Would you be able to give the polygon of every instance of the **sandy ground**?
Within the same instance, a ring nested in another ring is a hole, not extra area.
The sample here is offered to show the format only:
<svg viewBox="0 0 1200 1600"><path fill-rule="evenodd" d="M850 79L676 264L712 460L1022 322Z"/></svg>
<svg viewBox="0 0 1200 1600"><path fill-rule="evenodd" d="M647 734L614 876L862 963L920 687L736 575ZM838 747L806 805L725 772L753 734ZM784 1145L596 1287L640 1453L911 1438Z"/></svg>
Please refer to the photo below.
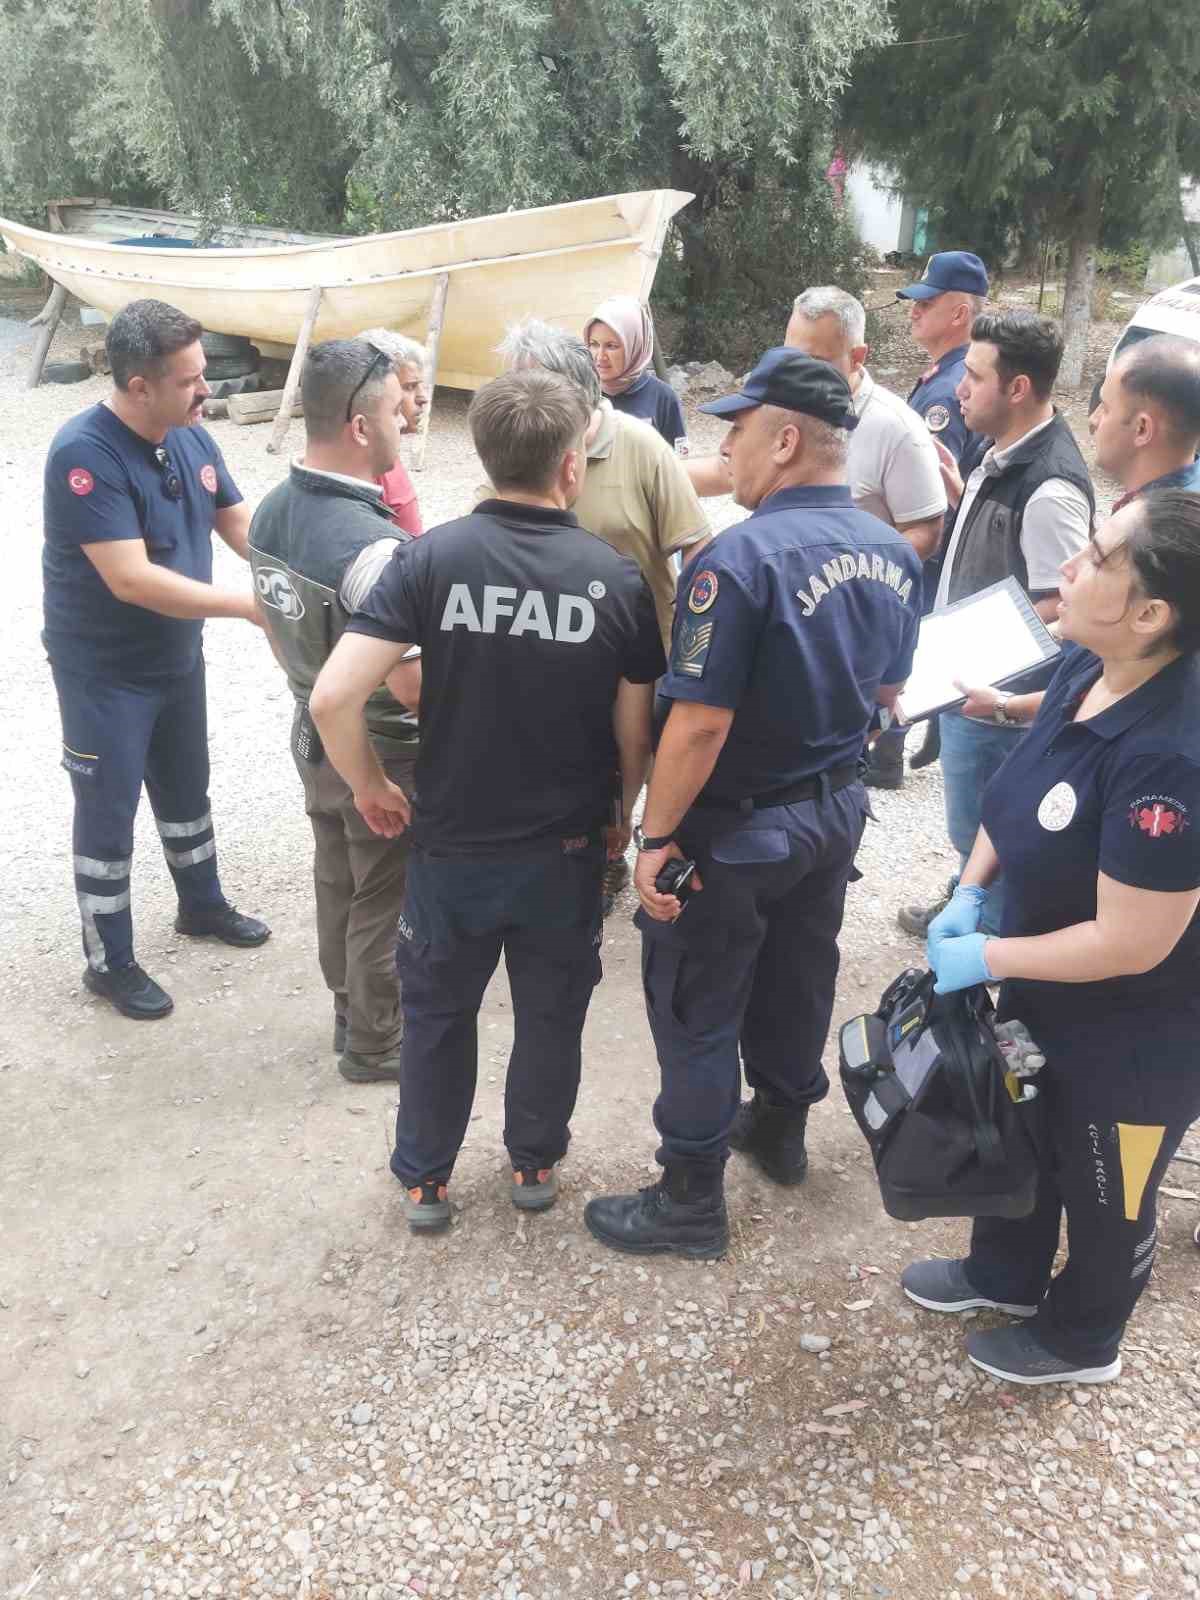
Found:
<svg viewBox="0 0 1200 1600"><path fill-rule="evenodd" d="M812 1121L813 1174L802 1191L777 1191L736 1158L729 1169L735 1246L719 1265L635 1261L605 1253L581 1228L582 1201L606 1187L649 1181L656 1067L644 1018L628 904L606 924L605 975L587 1022L584 1087L560 1205L546 1217L521 1221L508 1202L498 1128L510 1016L504 983L491 986L481 1021L481 1078L475 1118L455 1176L456 1226L440 1241L410 1239L387 1168L394 1094L345 1085L329 1051L330 1006L316 970L305 816L287 749L289 695L260 635L238 623L208 625L213 799L224 884L238 905L271 921L274 937L252 954L175 938L169 881L146 810L138 823L134 888L139 959L174 992L175 1015L151 1028L130 1024L84 993L69 864L70 807L50 679L39 641L40 478L46 445L58 424L105 393L104 381L22 392L31 332L4 317L37 304L9 290L0 309L0 485L6 558L0 838L7 1001L0 1029L0 1462L0 1596L207 1596L382 1600L416 1593L474 1600L674 1594L965 1600L969 1596L1177 1599L1200 1593L1197 1173L1177 1167L1163 1209L1157 1274L1129 1333L1123 1380L1101 1392L1011 1391L977 1377L961 1356L961 1327L915 1311L895 1284L905 1260L962 1246L960 1225L897 1225L883 1214L865 1150L836 1087ZM837 1020L873 1005L885 982L920 954L893 926L898 904L933 895L950 868L937 768L878 800L848 911ZM428 524L460 511L479 472L465 435L463 398L440 394L420 496ZM211 425L251 502L280 477L264 430ZM897 337L877 375L902 391L921 358ZM66 325L53 354L74 354L80 330ZM219 577L238 582L237 561L220 548ZM713 443L720 429L698 418L696 443ZM801 1348L802 1333L831 1341L823 1353Z"/></svg>

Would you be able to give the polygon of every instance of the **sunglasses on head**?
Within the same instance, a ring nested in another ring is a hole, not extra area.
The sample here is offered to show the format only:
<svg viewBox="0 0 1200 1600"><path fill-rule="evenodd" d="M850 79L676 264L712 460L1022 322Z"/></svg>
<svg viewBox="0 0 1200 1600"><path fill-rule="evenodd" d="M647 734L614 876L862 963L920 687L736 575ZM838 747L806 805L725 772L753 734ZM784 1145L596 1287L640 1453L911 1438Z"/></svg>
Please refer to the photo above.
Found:
<svg viewBox="0 0 1200 1600"><path fill-rule="evenodd" d="M154 451L154 458L163 476L164 488L169 499L176 501L182 498L183 488L181 480L165 447L159 446Z"/></svg>
<svg viewBox="0 0 1200 1600"><path fill-rule="evenodd" d="M354 403L360 392L378 372L385 372L391 368L391 358L383 351L373 345L369 347L374 351L374 356L350 395L347 405L345 419L348 424L352 420Z"/></svg>

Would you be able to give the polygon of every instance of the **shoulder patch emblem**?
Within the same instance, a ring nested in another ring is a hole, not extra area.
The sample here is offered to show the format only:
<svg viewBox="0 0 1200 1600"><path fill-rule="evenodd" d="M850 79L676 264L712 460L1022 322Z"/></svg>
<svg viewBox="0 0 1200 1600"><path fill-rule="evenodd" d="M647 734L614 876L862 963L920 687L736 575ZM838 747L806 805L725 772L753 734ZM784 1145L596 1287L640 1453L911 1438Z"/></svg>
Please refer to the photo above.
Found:
<svg viewBox="0 0 1200 1600"><path fill-rule="evenodd" d="M210 463L205 463L201 468L199 473L200 481L204 488L214 495L217 491L218 483L215 467Z"/></svg>
<svg viewBox="0 0 1200 1600"><path fill-rule="evenodd" d="M693 613L702 614L712 607L717 597L719 585L717 575L710 570L706 569L697 574L693 581L688 596L688 607Z"/></svg>
<svg viewBox="0 0 1200 1600"><path fill-rule="evenodd" d="M705 622L691 621L685 618L680 620L673 647L671 664L672 670L681 675L699 678L703 676L707 657L715 629L715 619Z"/></svg>
<svg viewBox="0 0 1200 1600"><path fill-rule="evenodd" d="M941 432L948 426L951 419L949 410L945 405L937 404L929 408L925 415L926 426L930 432Z"/></svg>
<svg viewBox="0 0 1200 1600"><path fill-rule="evenodd" d="M1189 825L1188 808L1180 801L1171 796L1149 795L1137 799L1130 808L1129 821L1131 827L1154 839L1181 835Z"/></svg>
<svg viewBox="0 0 1200 1600"><path fill-rule="evenodd" d="M86 496L94 489L94 480L92 474L84 468L72 468L67 472L67 484L72 493L78 496Z"/></svg>

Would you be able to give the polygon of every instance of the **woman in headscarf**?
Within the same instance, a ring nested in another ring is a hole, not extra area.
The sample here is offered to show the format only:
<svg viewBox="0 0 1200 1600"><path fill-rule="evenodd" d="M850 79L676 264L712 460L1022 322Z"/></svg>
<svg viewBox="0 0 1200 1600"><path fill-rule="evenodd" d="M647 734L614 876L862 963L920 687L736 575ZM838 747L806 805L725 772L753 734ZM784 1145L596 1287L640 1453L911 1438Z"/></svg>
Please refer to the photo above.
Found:
<svg viewBox="0 0 1200 1600"><path fill-rule="evenodd" d="M673 389L653 373L654 327L649 309L632 296L615 296L601 303L585 327L584 338L597 371L603 392L615 409L646 421L681 455L687 454L686 428L679 400Z"/></svg>

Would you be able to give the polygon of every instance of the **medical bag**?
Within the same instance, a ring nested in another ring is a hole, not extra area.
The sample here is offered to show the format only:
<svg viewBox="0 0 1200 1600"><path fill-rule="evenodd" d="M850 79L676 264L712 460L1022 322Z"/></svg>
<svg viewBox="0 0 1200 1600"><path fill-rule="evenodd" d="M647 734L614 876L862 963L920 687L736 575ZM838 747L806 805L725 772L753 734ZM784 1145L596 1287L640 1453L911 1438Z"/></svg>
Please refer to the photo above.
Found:
<svg viewBox="0 0 1200 1600"><path fill-rule="evenodd" d="M841 1079L849 1106L871 1148L885 1209L898 1220L913 1221L942 1216L1020 1218L1032 1212L1036 1197L1039 1131L1043 1103L1025 1071L1014 1072L1011 1041L997 1035L994 1007L983 985L943 996L933 993L934 974L908 969L887 988L876 1011L844 1023L839 1038Z"/></svg>

